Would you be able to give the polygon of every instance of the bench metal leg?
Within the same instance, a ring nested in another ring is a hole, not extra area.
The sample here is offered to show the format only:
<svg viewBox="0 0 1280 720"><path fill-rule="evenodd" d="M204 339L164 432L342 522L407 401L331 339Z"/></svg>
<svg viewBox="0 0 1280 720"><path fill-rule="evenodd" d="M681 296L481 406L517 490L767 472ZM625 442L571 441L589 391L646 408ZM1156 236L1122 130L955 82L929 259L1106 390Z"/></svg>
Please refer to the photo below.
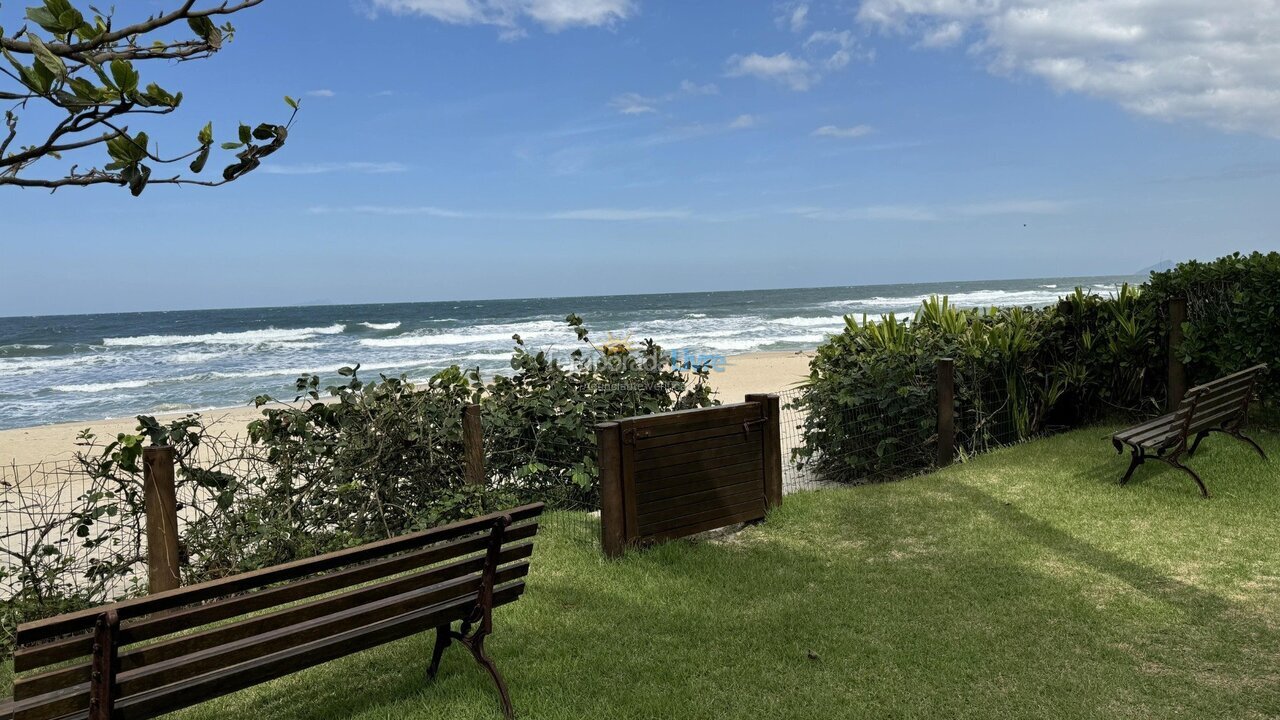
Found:
<svg viewBox="0 0 1280 720"><path fill-rule="evenodd" d="M1188 451L1188 457L1193 457L1201 442L1208 435L1210 431L1206 430L1198 433Z"/></svg>
<svg viewBox="0 0 1280 720"><path fill-rule="evenodd" d="M1238 430L1229 434L1234 437L1247 443L1252 446L1262 459L1267 460L1267 456L1263 448L1255 441Z"/></svg>
<svg viewBox="0 0 1280 720"><path fill-rule="evenodd" d="M451 629L449 625L437 627L436 632L436 638L431 661L427 671L427 680L433 680L438 672L443 653L451 643Z"/></svg>
<svg viewBox="0 0 1280 720"><path fill-rule="evenodd" d="M1209 498L1210 496L1209 492L1197 473L1190 468L1178 462L1177 456L1165 458L1160 458L1172 467L1182 471L1189 475L1196 483L1200 490L1202 497Z"/></svg>
<svg viewBox="0 0 1280 720"><path fill-rule="evenodd" d="M1120 481L1119 485L1124 485L1130 480L1138 466L1144 462L1145 456L1140 449L1134 447L1132 454L1132 458L1129 466L1126 472Z"/></svg>
<svg viewBox="0 0 1280 720"><path fill-rule="evenodd" d="M477 662L488 671L498 690L503 714L507 720L512 720L514 716L514 710L512 705L508 688L503 677L491 659L485 654L483 645L486 634L482 633L477 633L470 638L461 639L460 644L464 645L472 654Z"/></svg>

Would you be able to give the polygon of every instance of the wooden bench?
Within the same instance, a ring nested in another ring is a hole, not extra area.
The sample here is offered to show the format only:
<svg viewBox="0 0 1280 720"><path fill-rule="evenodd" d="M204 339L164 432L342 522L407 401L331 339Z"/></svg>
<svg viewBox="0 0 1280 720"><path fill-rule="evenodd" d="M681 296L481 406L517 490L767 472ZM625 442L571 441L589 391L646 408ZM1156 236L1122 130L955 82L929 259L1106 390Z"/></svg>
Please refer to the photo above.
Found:
<svg viewBox="0 0 1280 720"><path fill-rule="evenodd" d="M1138 466L1148 459L1158 459L1188 474L1198 485L1203 497L1209 497L1209 493L1199 475L1180 461L1182 456L1192 457L1203 439L1211 432L1223 432L1249 444L1265 459L1267 455L1256 442L1243 434L1242 430L1247 420L1248 409L1255 392L1258 379L1266 370L1266 365L1258 365L1189 390L1176 411L1117 433L1111 437L1117 451L1122 453L1125 446L1131 447L1132 460L1120 483L1127 483Z"/></svg>
<svg viewBox="0 0 1280 720"><path fill-rule="evenodd" d="M492 631L492 609L521 597L543 505L535 504L295 562L20 625L16 636L14 697L0 713L3 720L135 720L151 718L433 628L437 634L426 677L435 678L443 651L454 640L465 646L494 679L506 718L513 715L506 683L484 651L484 640ZM350 692L362 692L364 683L353 677Z"/></svg>

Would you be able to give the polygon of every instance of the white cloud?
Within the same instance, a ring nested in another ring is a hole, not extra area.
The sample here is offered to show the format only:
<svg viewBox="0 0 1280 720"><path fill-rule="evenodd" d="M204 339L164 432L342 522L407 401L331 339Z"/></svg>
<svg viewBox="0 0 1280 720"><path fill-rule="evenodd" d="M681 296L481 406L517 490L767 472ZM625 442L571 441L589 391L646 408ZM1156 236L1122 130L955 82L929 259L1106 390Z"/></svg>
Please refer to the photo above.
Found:
<svg viewBox="0 0 1280 720"><path fill-rule="evenodd" d="M882 205L846 208L801 207L789 209L788 213L809 219L832 221L857 220L915 222L933 222L966 217L980 217L1046 215L1061 214L1071 208L1075 203L1052 200L1004 200L990 202L935 206L906 204L898 205Z"/></svg>
<svg viewBox="0 0 1280 720"><path fill-rule="evenodd" d="M609 106L624 115L636 115L652 113L656 113L661 105L670 103L683 96L704 96L715 95L719 94L719 89L714 83L699 84L687 79L681 82L678 90L654 97L644 95L634 92L624 93L615 97L610 101Z"/></svg>
<svg viewBox="0 0 1280 720"><path fill-rule="evenodd" d="M864 23L916 38L922 46L943 47L972 36L970 51L987 62L990 71L999 74L1023 73L1040 78L1057 90L1077 92L1115 102L1131 112L1165 121L1190 120L1231 131L1250 131L1280 137L1280 4L1271 0L1215 0L1206 3L1187 0L865 0L857 16Z"/></svg>
<svg viewBox="0 0 1280 720"><path fill-rule="evenodd" d="M462 25L492 25L504 29L503 36L507 40L523 34L522 23L533 22L554 33L572 27L611 27L633 16L637 11L637 0L372 0L372 8L403 15L421 15L446 23Z"/></svg>
<svg viewBox="0 0 1280 720"><path fill-rule="evenodd" d="M745 55L734 55L728 59L726 74L731 77L751 76L784 84L796 91L807 91L816 80L811 65L805 60L794 57L787 51L771 56L766 56L756 53Z"/></svg>
<svg viewBox="0 0 1280 720"><path fill-rule="evenodd" d="M307 91L305 94L310 97L323 98L332 98L336 96L336 92L330 89L318 89Z"/></svg>
<svg viewBox="0 0 1280 720"><path fill-rule="evenodd" d="M759 124L759 120L755 115L749 114L741 114L728 124L730 129L747 129L755 127Z"/></svg>
<svg viewBox="0 0 1280 720"><path fill-rule="evenodd" d="M693 214L686 210L638 209L603 208L586 209L557 212L546 215L545 219L560 220L612 221L634 221L657 220L688 219Z"/></svg>
<svg viewBox="0 0 1280 720"><path fill-rule="evenodd" d="M791 32L796 33L802 32L808 23L809 5L806 3L801 3L792 7L788 7L789 12L785 13L780 19Z"/></svg>
<svg viewBox="0 0 1280 720"><path fill-rule="evenodd" d="M426 216L444 218L470 218L475 216L467 213L431 206L391 206L369 205L357 205L353 206L312 206L308 211L313 214L351 214L393 216Z"/></svg>
<svg viewBox="0 0 1280 720"><path fill-rule="evenodd" d="M417 216L450 219L485 219L535 221L579 221L624 222L664 220L700 219L687 209L662 209L644 208L636 209L603 207L561 211L529 213L509 212L467 212L433 206L367 205L339 206L319 205L307 209L310 214L328 215L347 214L395 217L410 217Z"/></svg>
<svg viewBox="0 0 1280 720"><path fill-rule="evenodd" d="M690 80L686 79L681 82L680 87L680 92L687 95L715 95L719 94L719 87L713 83L701 84L701 85Z"/></svg>
<svg viewBox="0 0 1280 720"><path fill-rule="evenodd" d="M310 175L336 173L377 174L400 173L408 170L407 166L398 162L342 162L338 163L264 164L261 169L262 173L285 175Z"/></svg>
<svg viewBox="0 0 1280 720"><path fill-rule="evenodd" d="M817 137L823 137L849 139L863 137L874 133L874 128L868 125L863 124L844 128L832 125L828 125L817 128L811 134Z"/></svg>
<svg viewBox="0 0 1280 720"><path fill-rule="evenodd" d="M1007 215L1050 215L1061 214L1071 207L1073 203L1061 201L1045 200L1011 200L993 202L969 204L956 206L955 210L958 214L977 217Z"/></svg>
<svg viewBox="0 0 1280 720"><path fill-rule="evenodd" d="M656 98L651 98L635 93L624 93L611 100L608 105L624 115L637 115L657 112L657 106L663 100Z"/></svg>
<svg viewBox="0 0 1280 720"><path fill-rule="evenodd" d="M818 31L811 34L804 44L806 50L821 55L820 62L827 70L839 70L847 66L852 59L856 44L849 30L843 31Z"/></svg>

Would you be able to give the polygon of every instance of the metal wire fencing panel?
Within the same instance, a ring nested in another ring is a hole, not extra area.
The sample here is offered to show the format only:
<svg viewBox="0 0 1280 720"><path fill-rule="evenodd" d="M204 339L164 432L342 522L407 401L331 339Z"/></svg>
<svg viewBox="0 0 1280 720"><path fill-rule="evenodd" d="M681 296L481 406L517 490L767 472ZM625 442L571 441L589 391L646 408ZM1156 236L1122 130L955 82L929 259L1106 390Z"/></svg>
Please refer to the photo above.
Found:
<svg viewBox="0 0 1280 720"><path fill-rule="evenodd" d="M486 477L488 488L506 501L514 503L543 502L548 506L541 523L563 538L596 547L600 547L600 518L598 449L593 435L577 440L566 440L547 425L529 426L520 436L486 440Z"/></svg>
<svg viewBox="0 0 1280 720"><path fill-rule="evenodd" d="M33 464L0 466L0 487L4 534L0 549L0 599L8 603L5 627L12 626L14 612L26 615L54 614L63 610L122 598L139 592L146 580L146 538L140 511L141 480L118 482L93 477L77 459L66 459Z"/></svg>
<svg viewBox="0 0 1280 720"><path fill-rule="evenodd" d="M783 480L784 492L884 481L914 475L933 467L937 452L936 389L931 378L922 375L905 384L887 400L881 399L842 399L834 404L828 397L817 398L804 388L782 393L783 416L781 426L784 465Z"/></svg>

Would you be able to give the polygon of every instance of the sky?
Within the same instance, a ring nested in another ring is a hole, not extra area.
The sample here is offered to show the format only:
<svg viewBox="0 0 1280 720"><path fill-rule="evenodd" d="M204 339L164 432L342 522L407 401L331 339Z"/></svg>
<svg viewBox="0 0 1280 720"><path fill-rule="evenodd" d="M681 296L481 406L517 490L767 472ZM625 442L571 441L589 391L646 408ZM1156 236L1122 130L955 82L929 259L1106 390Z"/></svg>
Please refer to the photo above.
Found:
<svg viewBox="0 0 1280 720"><path fill-rule="evenodd" d="M1280 132L1280 4L1274 0L706 0L268 0L233 17L236 38L210 60L142 67L143 79L186 94L179 112L131 127L146 130L162 150L185 151L208 119L222 141L242 122L284 121L286 93L303 102L287 145L256 172L221 189L150 187L137 200L118 187L41 191L0 188L0 316L195 308L666 292L1134 273L1162 261L1279 248ZM116 24L173 7L173 2L119 0ZM27 0L0 3L0 27L16 28Z"/></svg>

